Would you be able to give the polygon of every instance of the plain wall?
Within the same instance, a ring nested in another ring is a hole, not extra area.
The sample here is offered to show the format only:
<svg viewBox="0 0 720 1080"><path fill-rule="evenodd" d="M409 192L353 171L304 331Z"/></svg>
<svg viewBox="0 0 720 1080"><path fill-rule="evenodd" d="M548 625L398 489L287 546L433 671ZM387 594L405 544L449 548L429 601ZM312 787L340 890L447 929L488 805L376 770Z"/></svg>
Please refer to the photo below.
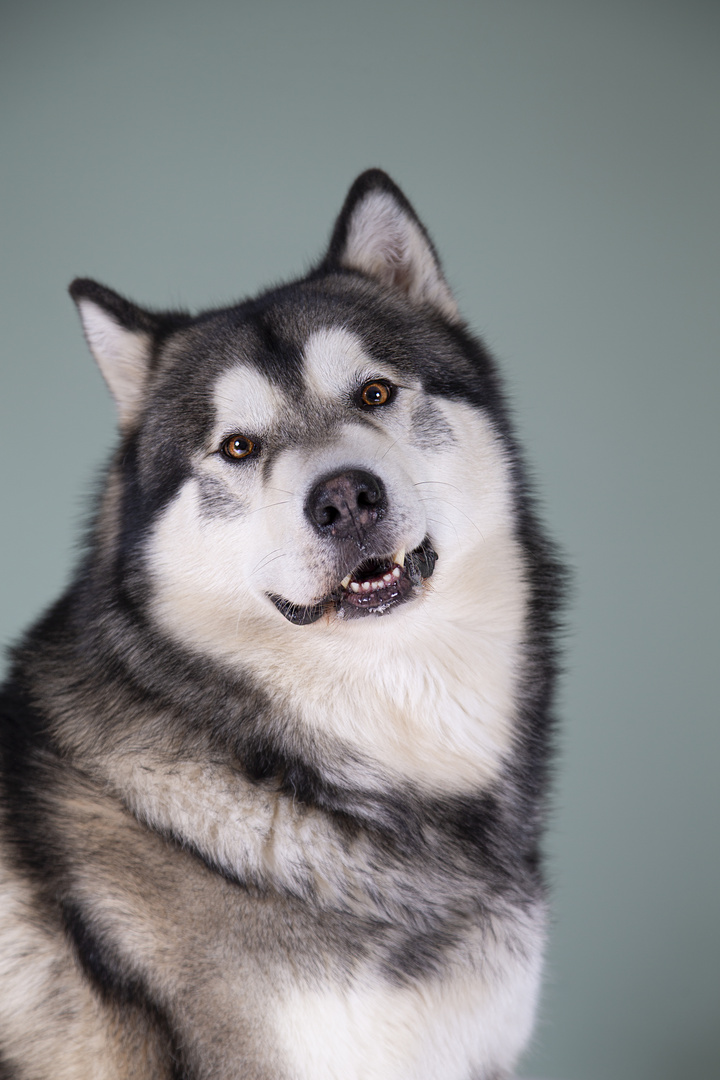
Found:
<svg viewBox="0 0 720 1080"><path fill-rule="evenodd" d="M6 644L58 593L69 572L89 490L114 438L114 409L87 352L65 285L76 275L92 276L146 305L196 307L226 301L303 270L321 252L348 185L360 170L379 164L402 186L431 230L464 313L501 359L551 529L575 569L553 825L548 847L555 912L540 1023L524 1072L564 1080L707 1080L718 1073L720 939L718 657L718 452L720 4L690 0L498 0L491 2L384 0L143 1L28 0L3 5L0 48L2 211L2 588L0 638Z"/></svg>

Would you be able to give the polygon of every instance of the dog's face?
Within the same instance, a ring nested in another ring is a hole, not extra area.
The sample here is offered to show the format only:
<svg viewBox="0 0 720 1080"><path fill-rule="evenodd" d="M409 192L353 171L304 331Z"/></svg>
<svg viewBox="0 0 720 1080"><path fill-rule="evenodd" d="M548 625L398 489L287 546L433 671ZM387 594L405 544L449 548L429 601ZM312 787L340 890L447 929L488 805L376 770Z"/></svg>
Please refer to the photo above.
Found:
<svg viewBox="0 0 720 1080"><path fill-rule="evenodd" d="M377 299L371 311L376 334L365 333L347 298L336 296L334 318L317 317L302 288L264 312L261 320L274 328L272 349L280 359L275 379L267 338L246 322L231 333L227 345L230 363L208 385L209 420L203 441L190 455L190 474L156 526L149 548L156 578L177 593L202 582L217 583L216 604L248 617L282 617L303 626L325 617L344 620L394 615L398 608L421 598L438 556L459 574L462 556L475 548L477 522L488 518L497 481L497 445L485 419L461 403L428 392L421 378L435 367L439 378L449 343L432 327L395 329ZM197 364L198 342L190 348Z"/></svg>
<svg viewBox="0 0 720 1080"><path fill-rule="evenodd" d="M299 323L312 321L312 304L296 296L283 313L282 303L266 313L267 324L284 328L282 338L274 331L273 349L283 358L281 379L269 378L268 347L247 326L239 328L231 349L235 360L211 385L211 417L206 440L192 457L192 477L160 525L165 549L169 530L181 530L206 578L220 567L237 604L266 611L268 597L288 620L303 626L324 616L350 618L386 614L416 596L434 564L421 485L428 483L428 441L435 452L452 443L452 432L438 410L431 439L422 435L434 415L417 379L392 363L393 347L389 341L380 357L342 319L337 326L318 321L317 329L300 328Z"/></svg>
<svg viewBox="0 0 720 1080"><path fill-rule="evenodd" d="M191 317L150 315L88 281L73 286L89 342L118 401L127 438L122 462L135 497L122 499L123 537L146 572L155 614L179 633L191 625L195 639L236 638L289 624L304 629L343 625L411 618L432 599L434 580L442 579L455 592L467 587L483 542L510 519L507 455L492 416L492 379L480 349L469 346L428 239L400 194L372 174L356 184L341 215L326 262L308 278L232 308Z"/></svg>

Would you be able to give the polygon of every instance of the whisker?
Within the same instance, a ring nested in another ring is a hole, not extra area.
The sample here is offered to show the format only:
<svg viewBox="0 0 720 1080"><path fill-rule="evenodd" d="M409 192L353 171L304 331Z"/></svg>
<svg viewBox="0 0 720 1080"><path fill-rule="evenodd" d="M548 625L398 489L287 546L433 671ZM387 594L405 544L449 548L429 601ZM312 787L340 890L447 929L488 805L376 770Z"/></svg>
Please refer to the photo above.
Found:
<svg viewBox="0 0 720 1080"><path fill-rule="evenodd" d="M256 513L265 510L278 506L288 505L289 500L282 500L271 504L265 504L250 511L244 516L249 517Z"/></svg>
<svg viewBox="0 0 720 1080"><path fill-rule="evenodd" d="M423 482L417 482L413 485L416 487L420 486L433 485L438 485L447 486L452 488L460 493L463 490L454 485L448 482L438 481L425 481Z"/></svg>
<svg viewBox="0 0 720 1080"><path fill-rule="evenodd" d="M263 557L250 573L250 577L252 577L271 562L283 557L287 557L287 553L279 549L275 549Z"/></svg>
<svg viewBox="0 0 720 1080"><path fill-rule="evenodd" d="M436 518L426 517L428 524L436 524L447 527L451 527L455 533L457 541L459 542L459 534L455 523L449 520L435 519Z"/></svg>
<svg viewBox="0 0 720 1080"><path fill-rule="evenodd" d="M382 461L398 443L400 439L396 439L387 449L378 460Z"/></svg>
<svg viewBox="0 0 720 1080"><path fill-rule="evenodd" d="M483 533L472 518L461 509L449 500L446 498L442 500L444 503L466 519L478 533L481 539L485 540ZM419 497L421 502L427 504L432 497L425 497L421 494Z"/></svg>

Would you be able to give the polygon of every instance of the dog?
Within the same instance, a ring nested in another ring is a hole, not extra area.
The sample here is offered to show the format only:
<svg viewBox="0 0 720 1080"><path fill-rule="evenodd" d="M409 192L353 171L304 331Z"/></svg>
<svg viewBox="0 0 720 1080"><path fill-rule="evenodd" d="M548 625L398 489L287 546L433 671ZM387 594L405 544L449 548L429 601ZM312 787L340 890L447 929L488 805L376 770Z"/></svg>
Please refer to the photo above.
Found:
<svg viewBox="0 0 720 1080"><path fill-rule="evenodd" d="M532 1031L547 920L540 847L546 811L562 568L538 520L494 361L463 322L428 234L402 191L379 169L356 179L336 222L326 254L305 277L230 307L200 313L147 311L88 278L71 284L85 336L118 407L119 437L72 585L16 647L1 701L0 960L0 1074L14 1080L493 1080L509 1076Z"/></svg>

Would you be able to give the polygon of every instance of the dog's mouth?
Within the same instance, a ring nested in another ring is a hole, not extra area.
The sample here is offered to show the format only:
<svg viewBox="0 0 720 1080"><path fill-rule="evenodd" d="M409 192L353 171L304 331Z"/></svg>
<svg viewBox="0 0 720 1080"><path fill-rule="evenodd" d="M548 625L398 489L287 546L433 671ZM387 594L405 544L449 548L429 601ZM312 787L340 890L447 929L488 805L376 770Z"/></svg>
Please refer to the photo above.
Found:
<svg viewBox="0 0 720 1080"><path fill-rule="evenodd" d="M305 625L315 622L325 614L334 614L339 618L355 618L367 615L385 615L401 604L419 595L424 581L432 575L438 557L427 535L419 546L407 553L401 549L386 557L363 561L339 583L338 587L325 597L309 606L296 605L279 596L270 594L270 598L282 615L295 625Z"/></svg>

